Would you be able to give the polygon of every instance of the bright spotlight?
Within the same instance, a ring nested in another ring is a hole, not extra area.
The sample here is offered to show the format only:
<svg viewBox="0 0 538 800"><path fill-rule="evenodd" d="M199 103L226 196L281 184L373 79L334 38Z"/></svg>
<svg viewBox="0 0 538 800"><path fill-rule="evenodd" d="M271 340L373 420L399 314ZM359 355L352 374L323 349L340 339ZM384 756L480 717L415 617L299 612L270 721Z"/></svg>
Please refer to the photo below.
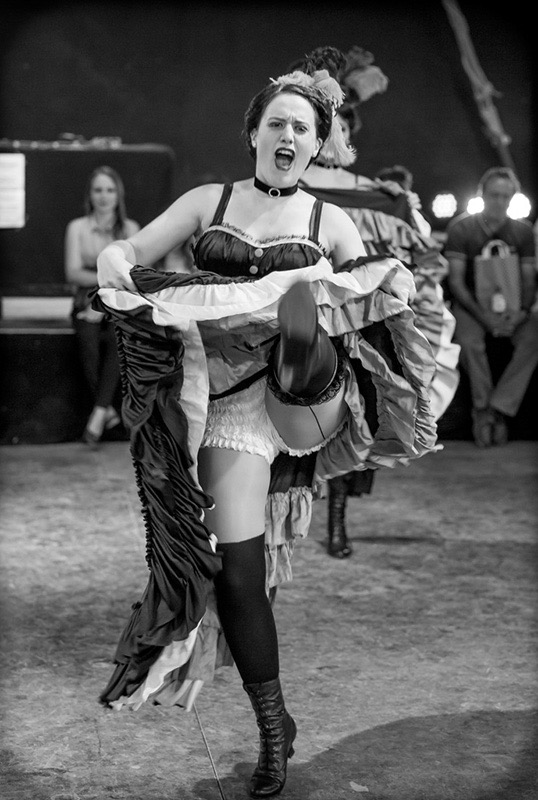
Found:
<svg viewBox="0 0 538 800"><path fill-rule="evenodd" d="M447 192L437 193L432 202L432 211L435 217L439 219L445 219L453 217L457 209L457 202L455 196L451 193Z"/></svg>
<svg viewBox="0 0 538 800"><path fill-rule="evenodd" d="M470 214L476 214L482 212L484 205L483 198L479 196L471 198L468 202L466 211Z"/></svg>
<svg viewBox="0 0 538 800"><path fill-rule="evenodd" d="M512 198L507 213L512 219L520 219L527 218L531 212L531 204L528 198L524 194L517 192Z"/></svg>

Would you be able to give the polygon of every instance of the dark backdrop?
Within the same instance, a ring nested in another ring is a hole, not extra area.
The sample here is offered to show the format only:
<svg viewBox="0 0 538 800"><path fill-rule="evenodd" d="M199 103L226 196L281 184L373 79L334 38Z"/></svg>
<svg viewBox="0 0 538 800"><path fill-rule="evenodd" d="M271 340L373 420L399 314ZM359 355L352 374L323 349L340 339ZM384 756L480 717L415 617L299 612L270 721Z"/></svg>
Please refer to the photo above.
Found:
<svg viewBox="0 0 538 800"><path fill-rule="evenodd" d="M24 295L29 296L70 294L72 287L65 284L64 245L66 227L71 218L85 214L83 195L89 176L94 169L104 164L116 169L123 179L128 205L128 215L141 225L145 225L166 208L173 198L173 178L175 161L172 149L161 145L125 145L107 148L85 145L73 146L47 142L27 142L9 146L0 143L0 152L22 152L25 157L25 226L19 229L0 229L0 295Z"/></svg>
<svg viewBox="0 0 538 800"><path fill-rule="evenodd" d="M86 137L118 136L127 144L151 142L170 146L177 156L173 190L176 194L212 177L237 179L251 174L251 164L240 137L243 114L250 98L269 78L285 71L289 63L318 45L332 44L345 50L356 44L371 50L390 82L388 90L362 105L363 127L356 140L359 156L355 171L372 176L380 167L396 162L404 163L415 173L415 188L421 195L426 212L433 196L439 189L450 189L462 199L472 194L482 171L500 162L498 155L485 136L451 26L441 1L396 3L363 1L352 3L221 3L93 3L45 4L29 11L3 11L2 135L8 139L53 140L66 131ZM531 23L518 4L497 5L462 0L460 7L467 20L480 65L500 95L495 102L505 128L512 140L510 150L524 189L532 196L534 220L537 191L536 166L532 149L534 69L531 53Z"/></svg>

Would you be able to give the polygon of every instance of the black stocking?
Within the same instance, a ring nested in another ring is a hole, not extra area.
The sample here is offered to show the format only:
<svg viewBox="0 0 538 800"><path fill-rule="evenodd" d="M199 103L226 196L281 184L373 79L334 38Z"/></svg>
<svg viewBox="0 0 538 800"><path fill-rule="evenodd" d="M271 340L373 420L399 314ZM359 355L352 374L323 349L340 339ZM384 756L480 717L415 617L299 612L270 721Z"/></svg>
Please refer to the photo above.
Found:
<svg viewBox="0 0 538 800"><path fill-rule="evenodd" d="M257 537L240 542L219 544L218 549L223 555L223 567L216 577L215 582L218 612L227 642L243 682L249 684L274 680L279 675L279 659L276 627L270 602L265 589L266 572L264 534Z"/></svg>

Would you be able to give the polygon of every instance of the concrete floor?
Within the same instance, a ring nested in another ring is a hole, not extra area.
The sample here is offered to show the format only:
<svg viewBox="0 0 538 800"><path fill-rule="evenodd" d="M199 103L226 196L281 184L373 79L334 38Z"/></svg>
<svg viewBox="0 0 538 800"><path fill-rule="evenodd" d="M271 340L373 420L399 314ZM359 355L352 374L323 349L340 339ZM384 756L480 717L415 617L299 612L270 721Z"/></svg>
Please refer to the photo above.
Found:
<svg viewBox="0 0 538 800"><path fill-rule="evenodd" d="M444 450L405 467L378 473L372 495L349 501L348 524L355 554L343 563L325 553L326 504L317 502L310 536L296 545L293 582L279 589L275 610L280 635L282 683L299 731L282 798L291 800L536 800L538 794L535 754L538 703L536 554L538 509L538 441L514 441L502 448L479 450L469 441L446 441ZM120 713L102 710L96 699L107 680L117 636L145 585L144 536L127 443L114 441L94 453L79 443L1 446L0 570L3 626L0 680L3 740L1 797L5 800L234 800L248 797L248 782L257 754L257 735L251 709L235 668L224 670L202 690L193 712L155 707Z"/></svg>

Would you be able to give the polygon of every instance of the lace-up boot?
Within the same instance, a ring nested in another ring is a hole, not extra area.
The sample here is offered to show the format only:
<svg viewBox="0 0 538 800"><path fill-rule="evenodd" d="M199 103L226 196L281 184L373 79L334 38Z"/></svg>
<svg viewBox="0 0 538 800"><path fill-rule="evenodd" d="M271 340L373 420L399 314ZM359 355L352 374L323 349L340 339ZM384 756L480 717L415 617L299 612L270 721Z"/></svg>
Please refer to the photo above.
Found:
<svg viewBox="0 0 538 800"><path fill-rule="evenodd" d="M250 792L252 798L266 798L280 793L286 782L287 761L294 755L293 742L296 736L296 723L286 710L279 680L279 678L266 682L250 684L243 684L255 713L260 735L260 748L258 762L251 779Z"/></svg>

